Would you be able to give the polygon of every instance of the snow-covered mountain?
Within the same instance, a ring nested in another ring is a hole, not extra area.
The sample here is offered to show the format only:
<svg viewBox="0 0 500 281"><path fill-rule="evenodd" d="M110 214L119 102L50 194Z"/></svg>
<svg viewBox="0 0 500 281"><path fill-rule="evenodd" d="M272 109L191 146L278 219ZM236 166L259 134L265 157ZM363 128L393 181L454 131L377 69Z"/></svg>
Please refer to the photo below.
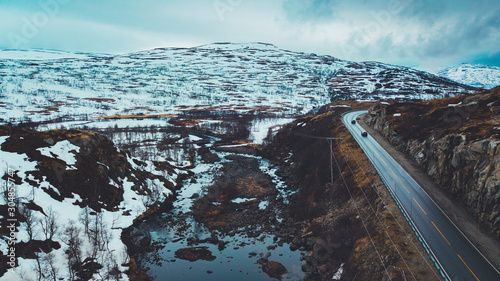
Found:
<svg viewBox="0 0 500 281"><path fill-rule="evenodd" d="M5 60L5 59L10 60L14 59L23 60L40 60L63 59L76 59L78 58L83 59L92 57L92 54L86 53L75 53L63 51L51 50L42 49L22 50L11 50L7 49L0 52L0 59Z"/></svg>
<svg viewBox="0 0 500 281"><path fill-rule="evenodd" d="M264 112L278 115L303 113L334 100L357 98L386 98L429 99L469 92L473 89L428 73L402 67L373 62L356 63L337 59L333 57L287 51L268 44L259 43L241 44L219 43L191 48L164 48L122 55L90 54L38 50L30 51L0 50L0 121L16 121L22 119L36 121L50 120L65 116L99 116L121 114L154 114L165 113L176 114L189 111Z"/></svg>
<svg viewBox="0 0 500 281"><path fill-rule="evenodd" d="M124 241L120 239L123 230L163 202L172 200L183 179L202 170L194 163L220 157L207 151L224 137L241 138L240 121L251 127L250 138L254 143L261 143L269 128L291 121L287 118L245 120L240 114L262 113L284 117L305 113L332 100L353 99L430 99L470 92L476 89L425 72L374 62L358 63L340 60L333 57L287 51L268 44L234 44L220 43L191 48L168 48L121 55L78 53L44 50L0 50L0 176L7 184L1 189L0 208L5 210L14 199L20 211L16 234L19 264L0 268L0 274L15 267L15 272L7 272L0 280L39 280L43 272L52 272L51 278L91 280L111 279L128 280L125 271L131 269ZM0 238L0 261L6 266L10 233L6 227L1 227L4 240ZM54 121L35 125L38 131L16 126L1 126L10 121ZM229 113L236 118L220 120L211 113ZM199 113L196 120L175 115ZM0 216L0 226L7 226L9 217ZM16 198L3 191L15 186ZM46 230L50 221L59 227L53 231ZM87 129L83 130L52 130L57 128ZM94 117L113 117L104 121ZM146 116L159 118L141 119Z"/></svg>
<svg viewBox="0 0 500 281"><path fill-rule="evenodd" d="M461 65L444 69L438 72L438 75L458 82L464 84L479 88L490 89L500 85L500 67L483 65L479 64L461 64Z"/></svg>

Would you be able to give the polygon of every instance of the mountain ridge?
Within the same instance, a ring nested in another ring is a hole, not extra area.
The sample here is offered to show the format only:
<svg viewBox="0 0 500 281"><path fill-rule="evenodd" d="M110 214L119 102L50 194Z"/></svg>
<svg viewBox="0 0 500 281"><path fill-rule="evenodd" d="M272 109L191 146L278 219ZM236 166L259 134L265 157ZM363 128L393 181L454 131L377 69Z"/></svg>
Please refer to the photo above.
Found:
<svg viewBox="0 0 500 281"><path fill-rule="evenodd" d="M445 68L439 71L437 75L448 78L455 81L468 85L480 88L488 89L492 89L500 85L500 67L478 64L468 64L464 63L456 66Z"/></svg>
<svg viewBox="0 0 500 281"><path fill-rule="evenodd" d="M246 43L242 44L218 43L189 48L162 48L121 55L78 54L85 57L48 59L6 59L0 50L0 95L3 99L0 105L0 112L5 122L22 120L41 121L90 113L94 116L161 113L184 114L195 111L219 111L257 114L263 112L276 115L301 115L332 101L348 99L429 99L473 92L474 88L454 82L414 69L371 62L351 62L327 56L283 50L273 45L262 43Z"/></svg>

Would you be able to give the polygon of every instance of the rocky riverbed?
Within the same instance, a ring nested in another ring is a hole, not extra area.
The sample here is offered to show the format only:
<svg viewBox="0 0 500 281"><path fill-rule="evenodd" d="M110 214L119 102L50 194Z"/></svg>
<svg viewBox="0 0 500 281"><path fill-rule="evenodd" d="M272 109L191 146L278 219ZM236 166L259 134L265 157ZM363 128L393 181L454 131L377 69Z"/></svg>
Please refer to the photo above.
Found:
<svg viewBox="0 0 500 281"><path fill-rule="evenodd" d="M235 280L302 280L305 275L302 269L306 249L301 239L297 239L297 229L290 220L283 216L287 195L284 183L276 174L276 168L268 161L258 156L242 152L249 152L248 148L228 151L227 146L219 149L201 149L197 159L197 166L193 169L194 175L184 181L176 199L170 210L143 221L131 230L130 235L137 261L151 279L158 280L168 279L177 280Z"/></svg>

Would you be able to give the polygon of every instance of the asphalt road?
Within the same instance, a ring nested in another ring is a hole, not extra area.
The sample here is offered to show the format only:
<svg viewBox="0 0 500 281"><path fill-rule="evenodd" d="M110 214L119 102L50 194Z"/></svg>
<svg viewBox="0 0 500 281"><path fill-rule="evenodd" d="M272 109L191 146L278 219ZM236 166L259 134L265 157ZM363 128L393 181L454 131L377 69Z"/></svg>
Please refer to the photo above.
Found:
<svg viewBox="0 0 500 281"><path fill-rule="evenodd" d="M440 269L441 273L447 280L492 281L500 281L500 273L478 250L419 185L374 139L370 135L362 137L363 128L357 124L351 124L352 120L368 111L353 111L344 115L342 121L359 144L376 169L397 203L403 211L421 239L424 246L429 252L433 260Z"/></svg>

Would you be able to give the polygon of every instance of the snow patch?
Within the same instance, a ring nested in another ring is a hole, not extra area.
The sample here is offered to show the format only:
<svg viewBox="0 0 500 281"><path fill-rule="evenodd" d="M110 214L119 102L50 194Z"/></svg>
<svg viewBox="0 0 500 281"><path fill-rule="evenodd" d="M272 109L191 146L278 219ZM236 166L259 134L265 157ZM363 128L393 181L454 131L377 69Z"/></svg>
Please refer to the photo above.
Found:
<svg viewBox="0 0 500 281"><path fill-rule="evenodd" d="M248 146L248 144L236 144L232 145L225 145L217 146L220 148L228 148L243 147Z"/></svg>
<svg viewBox="0 0 500 281"><path fill-rule="evenodd" d="M52 158L56 158L64 161L67 165L72 166L76 164L77 160L74 153L80 153L80 147L72 144L67 140L57 142L54 146L48 147L40 148L36 149L41 152L42 155Z"/></svg>
<svg viewBox="0 0 500 281"><path fill-rule="evenodd" d="M343 262L335 274L333 275L332 280L341 280L341 277L343 273L344 268L343 270L344 263Z"/></svg>
<svg viewBox="0 0 500 281"><path fill-rule="evenodd" d="M261 202L260 202L258 206L260 210L265 210L269 204L269 201L263 201Z"/></svg>
<svg viewBox="0 0 500 281"><path fill-rule="evenodd" d="M264 140L268 134L269 129L286 124L293 121L293 118L272 118L270 119L258 119L253 121L251 126L250 139L256 144L263 144Z"/></svg>
<svg viewBox="0 0 500 281"><path fill-rule="evenodd" d="M450 107L454 107L458 106L462 104L462 102L461 102L457 104L449 104L446 106Z"/></svg>
<svg viewBox="0 0 500 281"><path fill-rule="evenodd" d="M237 198L230 201L233 203L234 203L238 204L247 202L257 199L255 198Z"/></svg>

